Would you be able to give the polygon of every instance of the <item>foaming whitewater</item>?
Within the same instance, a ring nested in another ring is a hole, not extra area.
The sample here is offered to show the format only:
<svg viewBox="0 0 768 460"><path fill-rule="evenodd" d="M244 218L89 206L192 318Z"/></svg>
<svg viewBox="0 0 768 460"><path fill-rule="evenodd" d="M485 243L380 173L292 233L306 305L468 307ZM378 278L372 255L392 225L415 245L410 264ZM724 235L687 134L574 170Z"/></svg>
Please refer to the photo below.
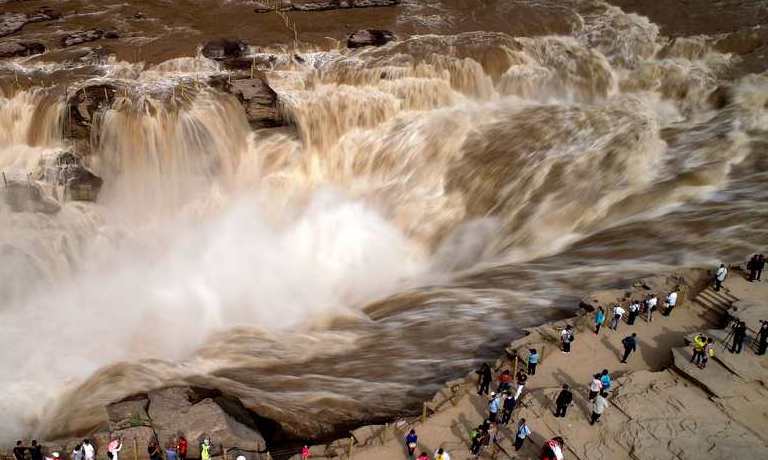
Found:
<svg viewBox="0 0 768 460"><path fill-rule="evenodd" d="M85 433L102 425L104 403L172 383L215 387L240 398L251 410L280 422L288 433L305 437L323 435L338 426L407 412L441 383L498 352L500 345L523 328L561 315L583 291L623 276L734 257L768 243L762 232L768 217L759 203L767 197L763 169L768 144L767 75L751 75L730 83L721 78L733 57L713 51L702 37L667 41L648 19L599 4L584 14L572 36L519 37L487 32L415 36L380 47L351 50L258 50L274 57L264 74L290 127L252 130L240 101L208 84L210 77L230 77L217 63L201 57L180 58L152 66L110 60L98 66L96 77L75 81L70 89L15 87L0 94L0 168L10 180L37 187L58 207L56 212L19 211L0 201L0 288L0 357L3 363L0 432L9 439L26 434L54 437ZM105 181L97 202L66 201L60 189L41 180L41 172L59 152L84 148L66 136L72 109L64 98L99 83L118 88L91 123L84 162ZM727 100L718 106L710 98L720 86Z"/></svg>

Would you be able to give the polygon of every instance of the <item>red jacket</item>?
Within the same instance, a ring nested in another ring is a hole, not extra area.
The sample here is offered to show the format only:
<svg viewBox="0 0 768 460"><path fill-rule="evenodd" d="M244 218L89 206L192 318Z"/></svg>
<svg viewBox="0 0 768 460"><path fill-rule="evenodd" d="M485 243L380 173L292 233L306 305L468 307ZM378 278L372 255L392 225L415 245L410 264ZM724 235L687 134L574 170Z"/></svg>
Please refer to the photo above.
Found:
<svg viewBox="0 0 768 460"><path fill-rule="evenodd" d="M179 455L186 456L188 448L188 444L185 438L181 437L178 441L178 451Z"/></svg>

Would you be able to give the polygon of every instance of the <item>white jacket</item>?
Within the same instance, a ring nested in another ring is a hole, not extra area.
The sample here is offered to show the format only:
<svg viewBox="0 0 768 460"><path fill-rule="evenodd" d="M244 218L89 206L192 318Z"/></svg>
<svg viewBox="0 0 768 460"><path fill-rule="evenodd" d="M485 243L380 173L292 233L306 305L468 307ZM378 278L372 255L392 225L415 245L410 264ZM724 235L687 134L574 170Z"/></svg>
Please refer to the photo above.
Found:
<svg viewBox="0 0 768 460"><path fill-rule="evenodd" d="M725 280L728 272L727 268L724 267L720 267L717 272L716 274L717 278L721 282Z"/></svg>

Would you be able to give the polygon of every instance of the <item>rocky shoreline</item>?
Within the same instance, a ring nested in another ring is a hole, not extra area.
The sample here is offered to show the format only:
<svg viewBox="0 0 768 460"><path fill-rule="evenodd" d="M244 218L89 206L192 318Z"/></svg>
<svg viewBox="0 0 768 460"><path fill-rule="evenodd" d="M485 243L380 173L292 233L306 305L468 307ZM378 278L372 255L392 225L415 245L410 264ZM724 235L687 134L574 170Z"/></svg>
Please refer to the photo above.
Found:
<svg viewBox="0 0 768 460"><path fill-rule="evenodd" d="M214 440L213 457L223 458L243 455L250 460L270 457L287 458L301 440L281 438L279 425L250 411L238 400L213 389L186 387L170 387L130 396L105 407L109 426L94 433L83 433L77 438L68 438L48 441L44 444L49 452L57 451L67 453L84 437L90 438L98 448L107 445L110 435L117 435L126 441L121 455L131 459L147 459L146 444L153 438L159 439L161 445L182 432L190 443L189 458L199 458L198 443L206 436ZM703 323L716 328L725 311L714 306L703 307L698 299L706 290L710 275L705 269L688 269L666 275L648 277L628 284L627 288L601 290L585 297L576 316L564 320L547 323L527 330L527 335L508 344L505 354L495 362L493 367L498 372L505 368L516 368L515 356L525 356L525 349L534 348L541 350L543 369L558 357L559 332L567 323L576 327L578 337L588 337L595 307L643 297L650 292L663 293L675 288L680 290L680 311L697 309ZM350 431L349 435L332 442L311 446L313 458L349 458L350 452L354 458L388 458L375 452L392 444L399 445L401 436L412 428L422 433L447 414L452 413L475 396L477 376L472 370L464 377L450 381L430 400L424 402L422 414L393 420L389 423L362 426ZM672 377L685 376L693 382L695 378L686 365L686 347L681 343L684 348L674 349L671 357L651 366L651 371ZM621 382L620 387L631 384L653 385L656 378L640 373L615 374ZM534 382L529 393L524 394L523 406L530 409L536 406L534 393L539 390ZM717 383L698 382L711 395L718 395ZM278 441L270 446L266 439ZM369 449L375 453L364 454Z"/></svg>

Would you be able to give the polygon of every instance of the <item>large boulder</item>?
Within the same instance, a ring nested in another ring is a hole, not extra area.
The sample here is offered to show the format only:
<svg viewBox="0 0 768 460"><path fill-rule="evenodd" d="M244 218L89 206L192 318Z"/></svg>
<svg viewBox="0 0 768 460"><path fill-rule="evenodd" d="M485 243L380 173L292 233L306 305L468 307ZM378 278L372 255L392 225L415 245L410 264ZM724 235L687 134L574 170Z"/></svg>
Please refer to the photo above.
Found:
<svg viewBox="0 0 768 460"><path fill-rule="evenodd" d="M265 440L259 432L253 419L248 419L246 410L239 401L223 396L219 391L184 387L172 387L149 392L149 416L161 445L181 433L189 440L189 458L199 458L199 443L206 437L211 439L213 445L212 456L220 455L222 448L236 447L250 451L263 451L266 447ZM237 413L231 410L229 406L236 406L242 409Z"/></svg>
<svg viewBox="0 0 768 460"><path fill-rule="evenodd" d="M104 181L87 168L79 155L69 151L64 151L51 156L42 156L35 174L35 178L55 186L64 187L65 199L77 201L96 201Z"/></svg>
<svg viewBox="0 0 768 460"><path fill-rule="evenodd" d="M14 212L38 212L48 214L54 214L60 210L60 206L56 201L49 197L38 183L31 181L21 181L9 180L3 177L3 181L0 185L0 193L6 205Z"/></svg>
<svg viewBox="0 0 768 460"><path fill-rule="evenodd" d="M6 42L0 43L0 58L23 57L45 53L46 48L43 44L38 42L15 41Z"/></svg>
<svg viewBox="0 0 768 460"><path fill-rule="evenodd" d="M349 36L347 43L348 48L357 48L371 46L382 46L396 39L394 33L386 30L374 29L364 29L356 32Z"/></svg>
<svg viewBox="0 0 768 460"><path fill-rule="evenodd" d="M9 12L0 14L0 37L12 34L22 29L25 24L29 23L47 21L57 19L61 17L60 13L48 7L42 7L29 14L21 13L13 13Z"/></svg>
<svg viewBox="0 0 768 460"><path fill-rule="evenodd" d="M270 128L284 125L285 121L279 108L277 94L270 86L263 72L257 71L253 73L253 78L246 78L234 79L230 81L224 78L214 78L210 83L213 87L236 96L245 109L248 120L251 126L255 128Z"/></svg>
<svg viewBox="0 0 768 460"><path fill-rule="evenodd" d="M78 147L78 151L82 152L81 148L87 148L90 142L91 128L96 118L98 113L111 108L119 89L117 85L109 83L100 83L87 85L78 89L68 97L67 102L68 115L65 127L65 136L74 141L82 141L83 145Z"/></svg>
<svg viewBox="0 0 768 460"><path fill-rule="evenodd" d="M221 60L225 59L238 58L242 57L246 52L248 48L246 43L238 40L219 39L210 41L204 44L201 51L202 55L210 59Z"/></svg>
<svg viewBox="0 0 768 460"><path fill-rule="evenodd" d="M104 35L104 31L97 29L90 29L88 30L80 31L72 33L66 35L61 39L61 43L63 47L69 47L77 45L84 43L95 41L101 39Z"/></svg>

